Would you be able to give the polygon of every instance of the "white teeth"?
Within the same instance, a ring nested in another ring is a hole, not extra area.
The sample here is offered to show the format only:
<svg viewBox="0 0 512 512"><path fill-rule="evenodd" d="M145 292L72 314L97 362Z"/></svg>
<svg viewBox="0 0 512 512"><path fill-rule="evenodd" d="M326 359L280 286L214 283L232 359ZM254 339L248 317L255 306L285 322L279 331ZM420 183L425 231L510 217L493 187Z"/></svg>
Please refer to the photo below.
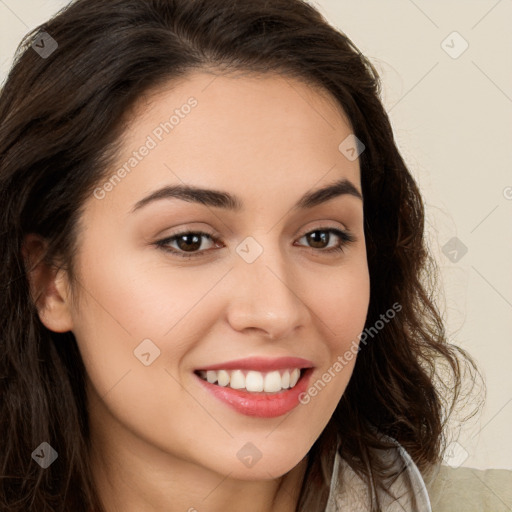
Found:
<svg viewBox="0 0 512 512"><path fill-rule="evenodd" d="M229 384L231 388L236 389L241 389L245 387L246 385L246 380L241 370L236 370L232 372Z"/></svg>
<svg viewBox="0 0 512 512"><path fill-rule="evenodd" d="M290 377L290 387L294 387L299 379L300 375L300 370L296 369L294 369L291 374Z"/></svg>
<svg viewBox="0 0 512 512"><path fill-rule="evenodd" d="M246 377L245 381L245 387L247 391L255 392L259 392L263 391L263 375L259 372L253 371L249 371Z"/></svg>
<svg viewBox="0 0 512 512"><path fill-rule="evenodd" d="M290 387L290 373L287 369L283 374L282 379L282 387L286 389Z"/></svg>
<svg viewBox="0 0 512 512"><path fill-rule="evenodd" d="M273 393L278 392L284 389L293 388L297 383L301 374L300 369L296 368L295 369L280 371L273 371L266 373L255 371L229 370L230 371L222 370L215 371L211 370L198 372L201 378L213 384L216 383L221 386L228 386L234 389L244 389L250 392L262 392Z"/></svg>
<svg viewBox="0 0 512 512"><path fill-rule="evenodd" d="M280 375L279 371L274 371L265 375L264 381L264 385L263 390L266 392L277 392L281 390L281 386L284 385L283 380ZM288 373L287 371L284 373Z"/></svg>
<svg viewBox="0 0 512 512"><path fill-rule="evenodd" d="M222 386L226 386L229 384L230 380L230 376L228 372L224 370L221 370L217 372L217 377L218 385Z"/></svg>

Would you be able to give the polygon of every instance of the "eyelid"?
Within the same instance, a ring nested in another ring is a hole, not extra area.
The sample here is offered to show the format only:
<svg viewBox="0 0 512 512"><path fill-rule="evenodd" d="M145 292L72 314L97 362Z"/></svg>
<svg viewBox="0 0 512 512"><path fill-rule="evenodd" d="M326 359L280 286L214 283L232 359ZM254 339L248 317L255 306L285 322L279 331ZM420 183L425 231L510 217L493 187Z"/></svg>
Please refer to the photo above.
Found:
<svg viewBox="0 0 512 512"><path fill-rule="evenodd" d="M211 239L214 244L218 244L222 236L214 232L210 232L207 230L188 228L185 226L178 231L156 242L154 245L169 253L185 259L189 259L202 256L213 249L204 249L197 251L188 253L167 247L169 243L174 241L182 235L189 234L193 234L207 237ZM319 249L312 247L304 247L315 253L322 254L330 254L336 252L342 252L346 246L358 240L349 230L341 228L337 226L321 225L303 231L301 235L296 238L298 240L311 233L318 231L323 231L332 233L340 239L341 243L337 247L326 249Z"/></svg>

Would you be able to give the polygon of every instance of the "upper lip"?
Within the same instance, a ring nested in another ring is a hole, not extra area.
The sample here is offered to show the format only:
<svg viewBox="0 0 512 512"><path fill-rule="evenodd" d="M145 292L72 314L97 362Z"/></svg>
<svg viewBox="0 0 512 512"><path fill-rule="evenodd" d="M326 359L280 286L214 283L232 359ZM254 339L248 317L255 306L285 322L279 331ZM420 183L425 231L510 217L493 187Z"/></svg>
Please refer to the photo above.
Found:
<svg viewBox="0 0 512 512"><path fill-rule="evenodd" d="M239 359L197 368L197 370L230 370L241 369L258 371L263 372L293 368L309 368L313 367L313 363L311 361L297 357L280 357L276 358L254 357Z"/></svg>

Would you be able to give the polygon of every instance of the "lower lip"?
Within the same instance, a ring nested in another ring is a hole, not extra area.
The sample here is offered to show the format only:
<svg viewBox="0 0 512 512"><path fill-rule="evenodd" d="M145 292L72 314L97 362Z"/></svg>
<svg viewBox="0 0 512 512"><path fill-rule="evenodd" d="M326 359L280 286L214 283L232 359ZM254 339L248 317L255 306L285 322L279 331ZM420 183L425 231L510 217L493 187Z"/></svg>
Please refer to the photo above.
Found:
<svg viewBox="0 0 512 512"><path fill-rule="evenodd" d="M308 368L301 377L294 388L282 391L278 393L257 393L233 389L227 386L225 387L210 383L195 375L202 385L217 398L223 401L237 411L245 415L254 417L271 418L281 416L291 411L300 403L299 398L300 394L307 390L313 368Z"/></svg>

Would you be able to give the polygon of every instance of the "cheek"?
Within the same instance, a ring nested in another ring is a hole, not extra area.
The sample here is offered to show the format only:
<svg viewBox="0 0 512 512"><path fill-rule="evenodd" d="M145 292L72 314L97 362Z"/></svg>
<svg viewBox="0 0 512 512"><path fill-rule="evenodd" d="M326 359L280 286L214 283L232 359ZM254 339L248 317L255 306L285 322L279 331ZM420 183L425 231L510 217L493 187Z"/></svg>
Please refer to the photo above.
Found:
<svg viewBox="0 0 512 512"><path fill-rule="evenodd" d="M124 425L129 425L138 436L145 439L152 435L154 444L166 439L180 439L183 446L187 446L183 427L176 419L176 411L182 410L184 402L189 404L185 417L194 415L205 420L205 411L192 401L180 383L181 376L176 370L190 347L203 334L193 335L194 328L200 327L192 316L194 306L215 282L215 276L211 275L200 283L175 279L177 274L163 278L163 271L138 268L136 262L124 262L117 258L91 266L82 274L83 284L80 306L75 312L75 327L74 332L85 367L91 389L89 407L104 414L105 408ZM153 434L148 433L148 420L152 427ZM185 432L192 432L192 428L187 428Z"/></svg>
<svg viewBox="0 0 512 512"><path fill-rule="evenodd" d="M83 275L83 302L77 312L80 324L89 326L93 324L107 331L117 329L123 337L129 336L134 342L144 338L161 338L179 322L209 290L216 281L215 271L198 279L185 269L177 268L171 272L168 266L138 260L127 257L114 256L85 268ZM91 261L98 260L97 256L89 258Z"/></svg>
<svg viewBox="0 0 512 512"><path fill-rule="evenodd" d="M324 280L324 285L321 289L308 286L311 304L315 304L315 311L321 320L319 324L324 330L325 340L329 340L329 345L332 355L342 353L351 345L354 340L358 341L358 336L363 330L367 315L370 297L370 288L369 275L366 260L361 260L358 264L332 272L330 276Z"/></svg>
<svg viewBox="0 0 512 512"><path fill-rule="evenodd" d="M358 353L359 337L364 328L368 310L370 294L368 269L364 259L359 265L355 265L345 272L339 272L339 279L332 275L321 291L317 288L315 293L311 292L314 288L310 287L308 297L314 307L319 319L317 324L321 330L327 350L327 356L322 367L314 375L306 392L300 401L304 406L309 408L310 417L319 420L318 429L323 428L333 412L345 390L352 375Z"/></svg>
<svg viewBox="0 0 512 512"><path fill-rule="evenodd" d="M146 262L114 255L110 258L100 260L96 255L83 253L82 261L97 261L95 265L82 265L79 290L81 294L79 307L73 312L74 333L88 373L100 394L106 392L128 371L139 371L145 367L137 357L140 346L149 348L152 368L176 367L190 346L203 335L199 330L207 329L212 316L212 302L206 297L226 271L221 269L201 274L201 278L194 278L193 273L182 268L176 268L171 272L168 266L157 264L150 265Z"/></svg>

